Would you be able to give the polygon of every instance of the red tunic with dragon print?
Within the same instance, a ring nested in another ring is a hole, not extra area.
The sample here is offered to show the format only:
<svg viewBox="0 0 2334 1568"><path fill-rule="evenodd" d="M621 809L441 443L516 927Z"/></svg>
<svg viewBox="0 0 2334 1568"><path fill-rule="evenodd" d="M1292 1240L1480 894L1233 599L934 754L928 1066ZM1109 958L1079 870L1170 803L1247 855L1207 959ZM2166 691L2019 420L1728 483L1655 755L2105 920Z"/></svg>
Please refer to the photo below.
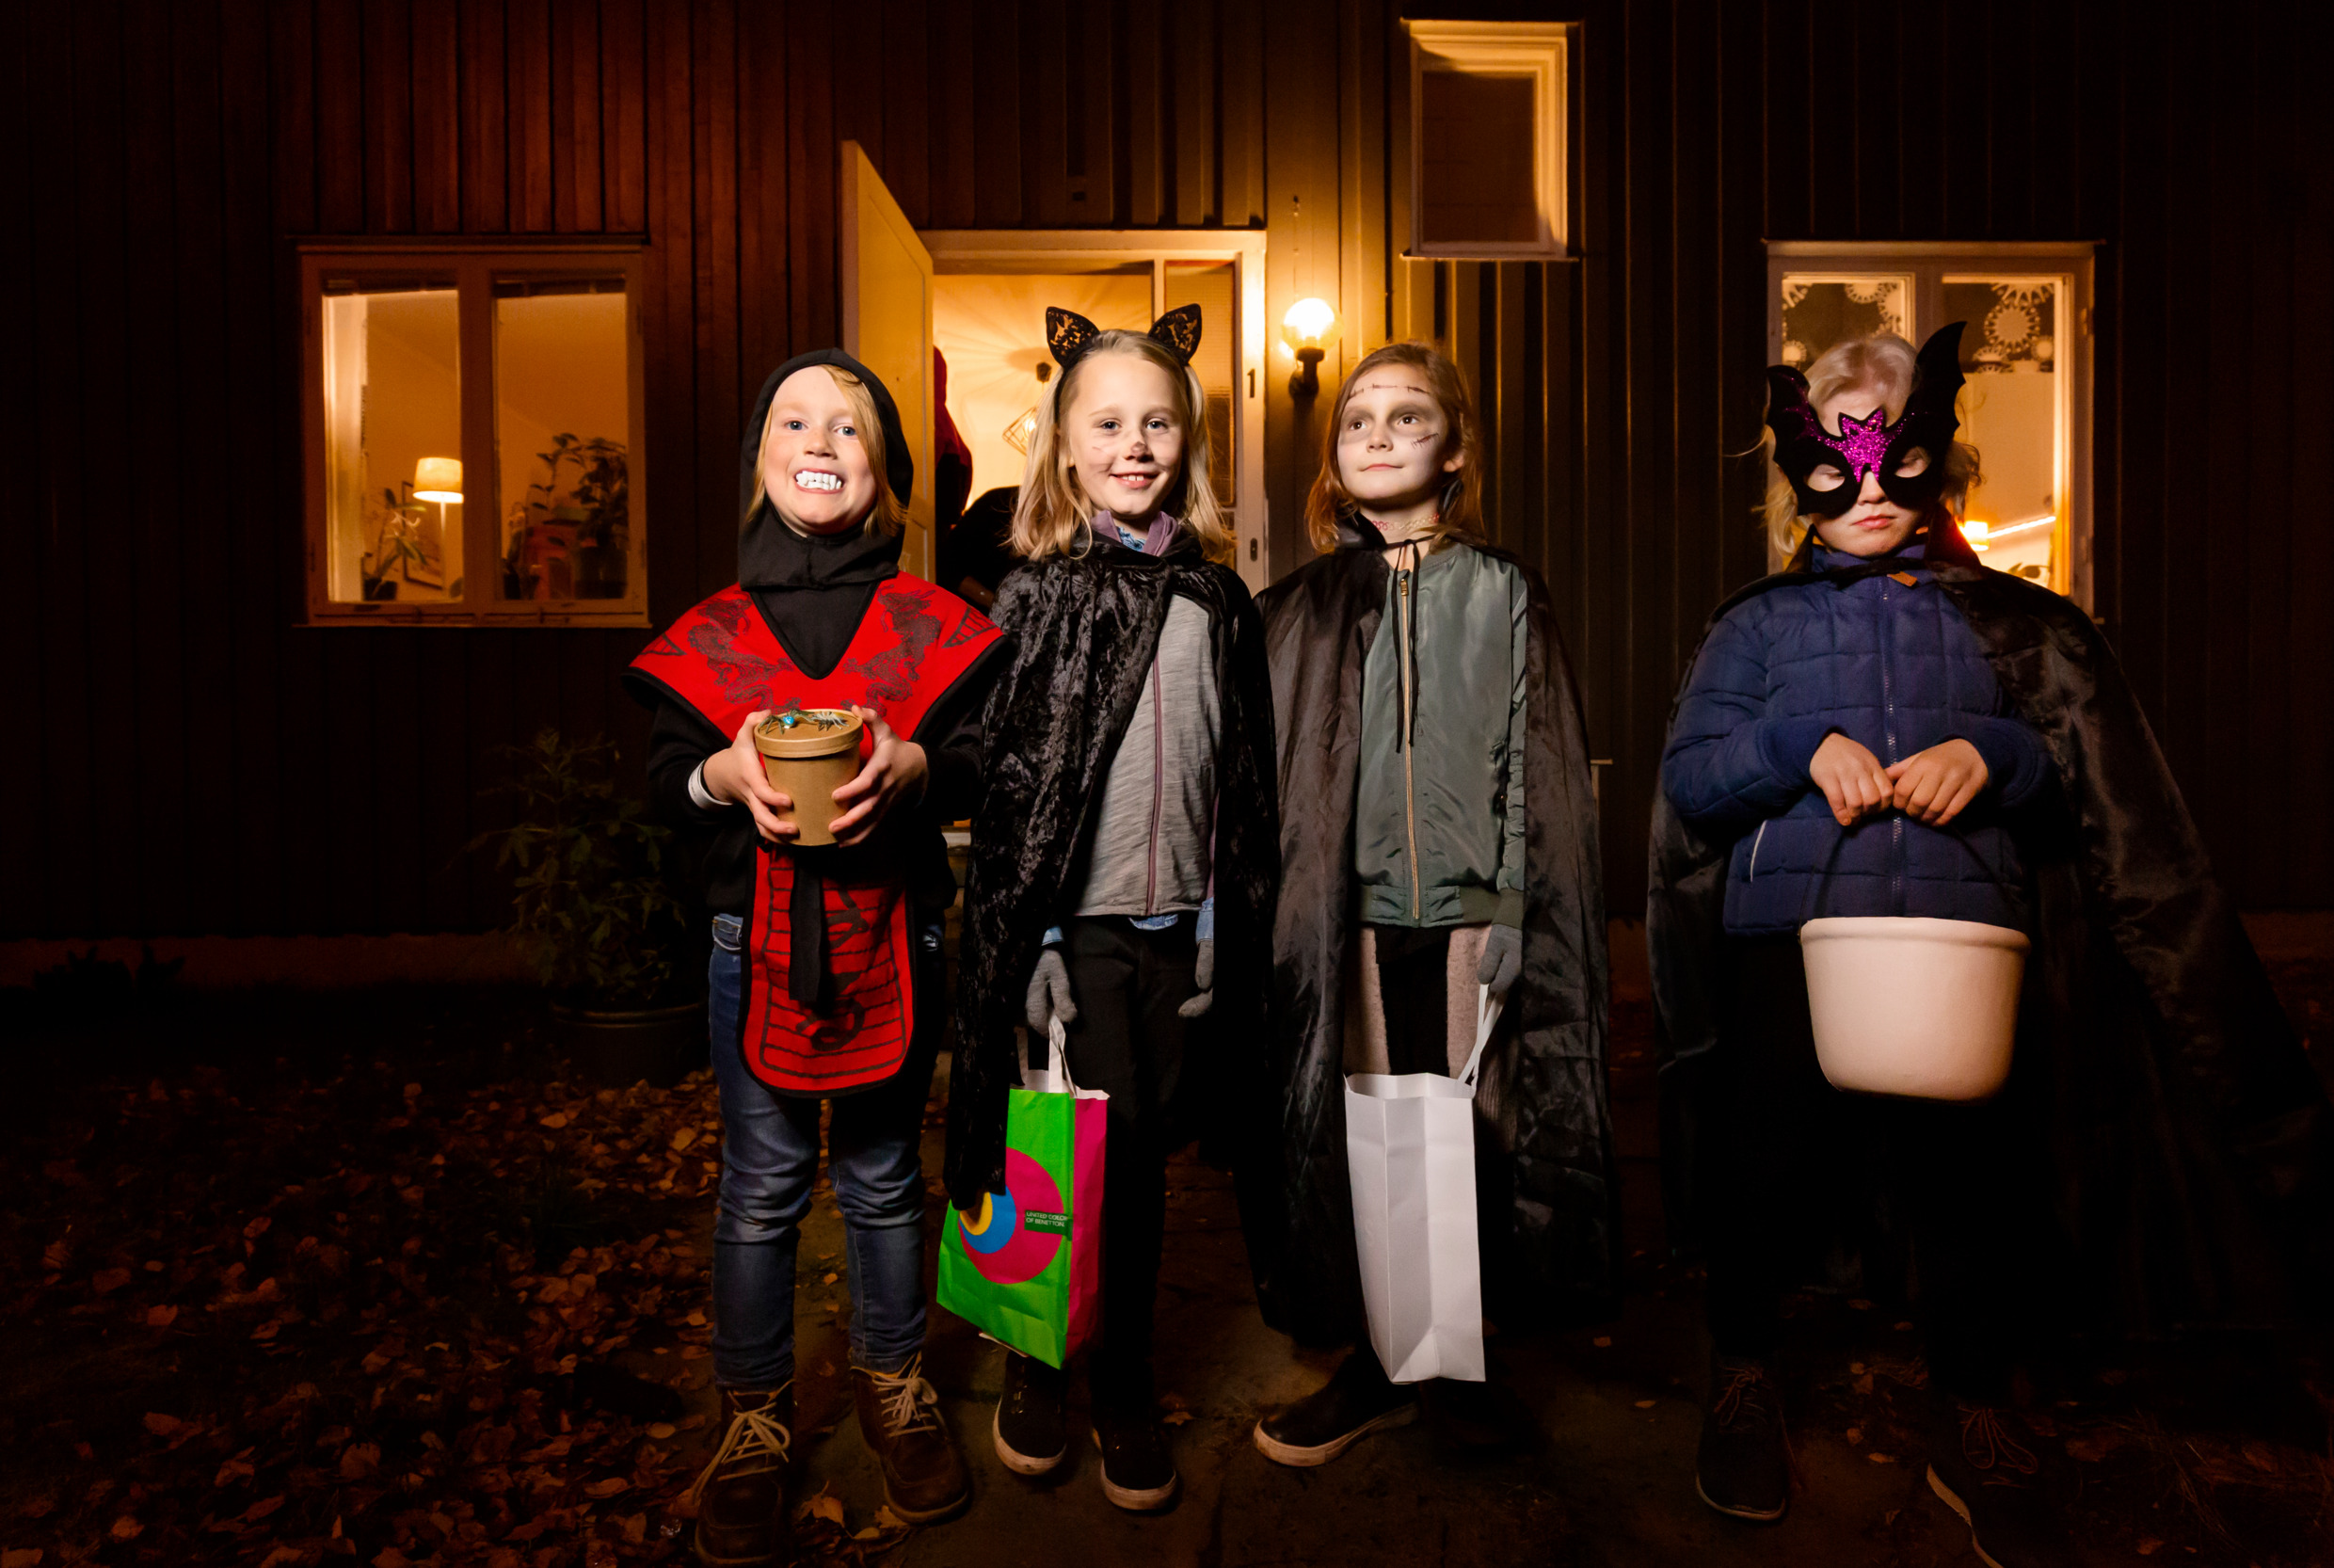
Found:
<svg viewBox="0 0 2334 1568"><path fill-rule="evenodd" d="M907 1056L915 1027L910 913L899 864L892 857L849 850L763 846L756 854L754 894L747 920L747 1002L743 1046L745 1063L759 1079L782 1094L825 1096L867 1087L893 1076ZM915 577L897 574L877 588L844 655L826 678L812 679L792 664L745 589L732 584L685 614L635 659L631 669L691 708L724 736L733 736L749 713L763 709L864 706L876 711L900 736L913 741L931 708L998 638L998 628L959 598ZM823 930L807 951L824 952L824 975L797 977L791 969L806 946L793 927L798 876L817 877ZM871 751L871 738L862 733L862 760Z"/></svg>

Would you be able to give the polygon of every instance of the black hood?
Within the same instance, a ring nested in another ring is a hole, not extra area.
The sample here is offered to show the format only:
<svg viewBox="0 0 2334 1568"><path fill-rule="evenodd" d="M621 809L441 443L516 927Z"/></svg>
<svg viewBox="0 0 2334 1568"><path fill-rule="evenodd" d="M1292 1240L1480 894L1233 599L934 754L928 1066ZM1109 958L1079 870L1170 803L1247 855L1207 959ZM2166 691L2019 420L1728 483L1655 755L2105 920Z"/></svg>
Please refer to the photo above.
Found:
<svg viewBox="0 0 2334 1568"><path fill-rule="evenodd" d="M791 358L768 376L756 400L742 439L740 507L754 506L739 536L739 582L746 587L807 586L880 579L893 574L903 543L901 537L875 536L863 530L820 538L806 537L785 525L766 498L755 504L761 436L776 390L791 374L813 365L831 365L849 372L869 387L886 442L886 479L903 506L912 493L914 461L896 407L887 386L872 372L840 349L821 349Z"/></svg>

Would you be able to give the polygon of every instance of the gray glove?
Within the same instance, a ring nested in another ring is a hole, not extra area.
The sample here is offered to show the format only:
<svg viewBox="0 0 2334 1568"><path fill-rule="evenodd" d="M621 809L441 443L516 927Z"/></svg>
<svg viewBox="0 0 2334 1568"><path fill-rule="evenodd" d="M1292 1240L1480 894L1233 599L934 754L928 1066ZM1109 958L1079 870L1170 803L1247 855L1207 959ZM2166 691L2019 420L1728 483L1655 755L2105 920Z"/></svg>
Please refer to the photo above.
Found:
<svg viewBox="0 0 2334 1568"><path fill-rule="evenodd" d="M1065 1025L1076 1021L1079 1016L1073 998L1065 962L1059 950L1049 947L1042 951L1034 968L1026 999L1027 1020L1031 1030L1039 1034L1047 1033L1051 1021L1057 1018Z"/></svg>
<svg viewBox="0 0 2334 1568"><path fill-rule="evenodd" d="M1214 963L1213 952L1213 938L1202 938L1197 945L1194 974L1196 994L1179 1005L1178 1016L1187 1019L1200 1017L1211 1007Z"/></svg>
<svg viewBox="0 0 2334 1568"><path fill-rule="evenodd" d="M1522 931L1517 927L1495 923L1489 928L1484 948L1478 966L1478 982L1495 995L1505 994L1519 977L1522 965Z"/></svg>

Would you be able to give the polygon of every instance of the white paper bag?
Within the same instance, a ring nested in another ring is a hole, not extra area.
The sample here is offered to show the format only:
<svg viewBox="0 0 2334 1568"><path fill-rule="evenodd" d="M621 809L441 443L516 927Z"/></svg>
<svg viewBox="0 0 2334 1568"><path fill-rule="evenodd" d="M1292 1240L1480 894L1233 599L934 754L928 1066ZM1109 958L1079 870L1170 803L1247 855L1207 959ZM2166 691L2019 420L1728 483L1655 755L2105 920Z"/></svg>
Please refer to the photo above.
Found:
<svg viewBox="0 0 2334 1568"><path fill-rule="evenodd" d="M1482 1319L1474 1155L1474 1095L1481 1056L1497 1022L1501 1002L1479 991L1478 1040L1459 1078L1431 1073L1347 1075L1344 1098L1350 1171L1362 1283L1372 1346L1392 1382L1407 1384L1436 1378L1483 1381Z"/></svg>

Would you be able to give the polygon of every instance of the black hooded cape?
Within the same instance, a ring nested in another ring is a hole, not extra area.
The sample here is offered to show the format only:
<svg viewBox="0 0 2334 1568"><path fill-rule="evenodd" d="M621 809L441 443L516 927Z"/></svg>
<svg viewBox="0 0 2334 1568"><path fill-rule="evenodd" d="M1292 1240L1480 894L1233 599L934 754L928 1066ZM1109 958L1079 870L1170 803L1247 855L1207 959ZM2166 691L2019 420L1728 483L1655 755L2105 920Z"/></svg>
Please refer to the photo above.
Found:
<svg viewBox="0 0 2334 1568"><path fill-rule="evenodd" d="M1364 660L1382 617L1389 580L1383 541L1365 520L1347 519L1335 552L1299 568L1262 596L1278 738L1284 877L1273 939L1273 1078L1281 1107L1272 1160L1255 1173L1267 1190L1244 1198L1260 1304L1268 1323L1312 1343L1351 1342L1365 1332L1343 1115L1346 969L1356 946L1358 899L1353 849ZM1597 811L1577 692L1546 588L1527 564L1478 538L1459 535L1466 544L1519 568L1528 584L1525 962L1480 1080L1499 1120L1479 1123L1479 1137L1496 1137L1512 1186L1512 1229L1481 1237L1490 1313L1505 1326L1575 1320L1607 1312L1617 1291L1618 1193L1606 1076L1607 968Z"/></svg>
<svg viewBox="0 0 2334 1568"><path fill-rule="evenodd" d="M2020 850L2034 884L2035 932L2008 1096L2033 1106L2027 1124L2047 1144L2051 1216L2070 1249L2052 1286L2070 1325L2153 1334L2180 1325L2248 1326L2324 1314L2334 1297L2334 1116L2232 906L2212 873L2204 845L2115 655L2082 609L2041 585L1981 567L1954 529L1931 528L1926 564L1975 633L2007 698L2046 742L2060 798L2020 828ZM1722 900L1731 842L1704 841L1662 798L1655 800L1647 915L1661 1071L1665 1177L1672 1240L1692 1247L1716 1173L1697 1159L1712 1049L1720 1031ZM1710 625L1741 601L1804 577L1812 552L1803 547L1789 569L1749 585L1713 614Z"/></svg>
<svg viewBox="0 0 2334 1568"><path fill-rule="evenodd" d="M1180 528L1163 554L1156 557L1097 539L1082 556L1048 555L1006 576L992 614L1015 650L990 692L984 713L983 795L975 816L961 941L957 1044L951 1080L945 1185L958 1208L974 1208L983 1193L1002 1191L1007 1094L1018 1080L1015 1032L1044 932L1063 915L1069 872L1101 794L1106 771L1147 678L1172 596L1197 602L1211 617L1221 702L1214 857L1215 948L1214 1000L1204 1028L1192 1031L1186 1080L1218 1086L1204 1108L1212 1134L1253 1124L1268 1086L1260 1070L1267 949L1279 872L1270 691L1257 609L1235 572L1204 560L1196 536Z"/></svg>

